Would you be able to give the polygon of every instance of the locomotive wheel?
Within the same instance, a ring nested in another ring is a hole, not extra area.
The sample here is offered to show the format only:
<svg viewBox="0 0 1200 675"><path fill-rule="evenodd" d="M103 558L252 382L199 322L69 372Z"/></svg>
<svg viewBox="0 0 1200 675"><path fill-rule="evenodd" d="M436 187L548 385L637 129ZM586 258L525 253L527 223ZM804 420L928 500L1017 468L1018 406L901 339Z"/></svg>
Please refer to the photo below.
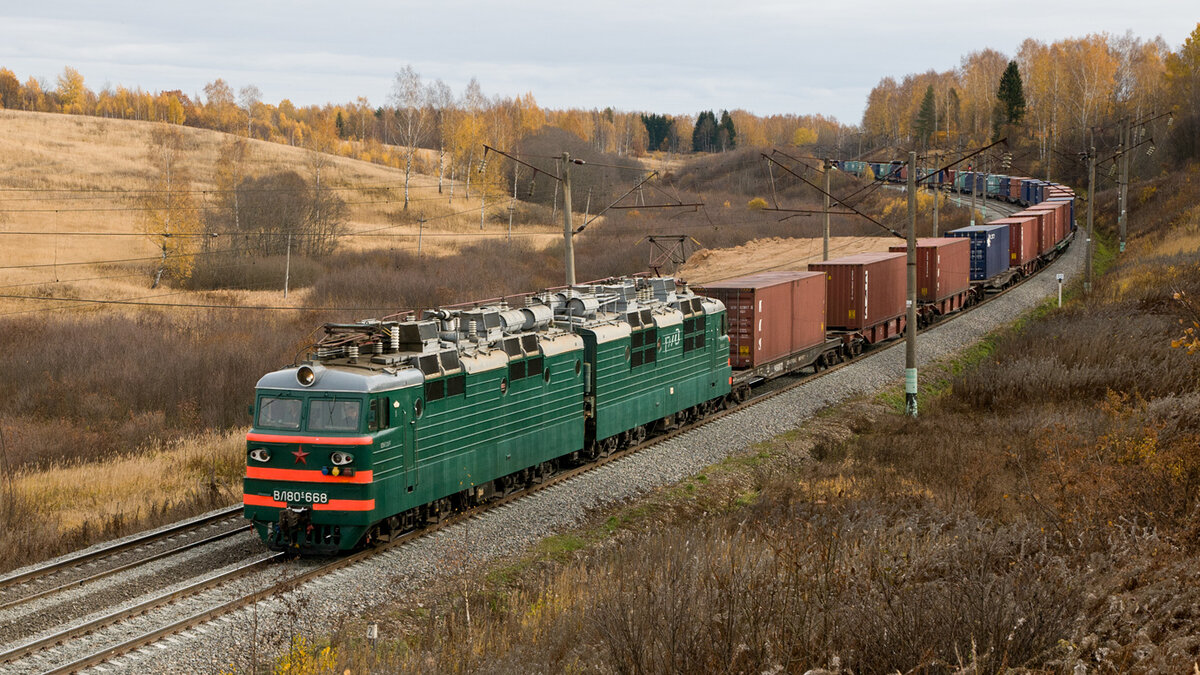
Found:
<svg viewBox="0 0 1200 675"><path fill-rule="evenodd" d="M600 452L601 456L606 457L611 456L618 448L619 444L616 436L613 436L600 441Z"/></svg>
<svg viewBox="0 0 1200 675"><path fill-rule="evenodd" d="M644 442L647 436L647 430L645 426L639 426L632 430L633 444L634 446L639 445Z"/></svg>

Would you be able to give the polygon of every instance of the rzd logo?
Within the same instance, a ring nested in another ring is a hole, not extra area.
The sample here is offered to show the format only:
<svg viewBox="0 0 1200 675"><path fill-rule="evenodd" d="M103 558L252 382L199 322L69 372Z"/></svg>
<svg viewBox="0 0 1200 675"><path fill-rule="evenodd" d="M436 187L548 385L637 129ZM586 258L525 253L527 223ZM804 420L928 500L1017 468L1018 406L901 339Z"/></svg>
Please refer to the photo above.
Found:
<svg viewBox="0 0 1200 675"><path fill-rule="evenodd" d="M665 349L678 346L680 343L680 335L677 331L672 333L669 333L663 336L663 345Z"/></svg>

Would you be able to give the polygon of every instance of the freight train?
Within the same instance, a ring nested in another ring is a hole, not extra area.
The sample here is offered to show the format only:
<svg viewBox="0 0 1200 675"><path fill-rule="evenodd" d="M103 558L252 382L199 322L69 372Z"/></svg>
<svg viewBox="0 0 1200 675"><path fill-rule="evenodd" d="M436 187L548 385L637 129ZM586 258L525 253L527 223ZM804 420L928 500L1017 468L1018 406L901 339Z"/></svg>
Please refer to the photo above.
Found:
<svg viewBox="0 0 1200 675"><path fill-rule="evenodd" d="M586 462L641 443L648 435L686 424L746 398L752 385L787 373L830 366L905 331L905 256L901 253L871 253L813 264L808 272L764 273L694 289L670 277L626 277L510 298L343 324L328 324L304 362L263 376L256 385L252 429L247 433L244 513L270 549L307 554L332 554L377 542L538 483L566 465ZM1000 263L973 264L976 252L1010 248L990 232L961 239L922 240L918 245L923 317L957 311L994 285L989 275ZM1035 258L1040 265L1067 244L1057 227L1058 206L1005 224L1021 244L1012 268L1033 271L1027 243L1050 232Z"/></svg>

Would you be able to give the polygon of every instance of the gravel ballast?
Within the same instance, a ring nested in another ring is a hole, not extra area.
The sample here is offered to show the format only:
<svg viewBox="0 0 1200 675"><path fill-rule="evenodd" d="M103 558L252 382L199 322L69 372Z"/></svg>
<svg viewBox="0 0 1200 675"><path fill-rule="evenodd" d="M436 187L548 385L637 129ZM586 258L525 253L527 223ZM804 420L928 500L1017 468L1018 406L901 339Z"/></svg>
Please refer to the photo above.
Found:
<svg viewBox="0 0 1200 675"><path fill-rule="evenodd" d="M634 498L656 487L677 482L725 458L801 425L821 408L896 384L904 377L904 341L899 341L773 398L575 478L327 576L284 594L110 662L91 672L214 672L231 667L243 672L270 662L296 633L310 637L331 633L342 617L370 617L374 607L393 607L439 578L524 552L530 545L581 522L589 512ZM917 356L922 365L945 358L980 339L1057 292L1056 272L1073 280L1082 270L1084 250L1082 235L1062 258L1031 280L963 316L938 325L920 336Z"/></svg>

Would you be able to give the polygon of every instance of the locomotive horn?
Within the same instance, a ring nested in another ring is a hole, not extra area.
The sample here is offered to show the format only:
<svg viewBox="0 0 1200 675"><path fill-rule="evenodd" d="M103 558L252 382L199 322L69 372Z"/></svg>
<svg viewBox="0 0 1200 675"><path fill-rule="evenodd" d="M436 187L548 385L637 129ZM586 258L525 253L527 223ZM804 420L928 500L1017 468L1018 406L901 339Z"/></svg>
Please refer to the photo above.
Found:
<svg viewBox="0 0 1200 675"><path fill-rule="evenodd" d="M297 370L296 375L297 382L302 386L309 387L313 385L320 375L324 368L318 365L314 366L305 364Z"/></svg>

